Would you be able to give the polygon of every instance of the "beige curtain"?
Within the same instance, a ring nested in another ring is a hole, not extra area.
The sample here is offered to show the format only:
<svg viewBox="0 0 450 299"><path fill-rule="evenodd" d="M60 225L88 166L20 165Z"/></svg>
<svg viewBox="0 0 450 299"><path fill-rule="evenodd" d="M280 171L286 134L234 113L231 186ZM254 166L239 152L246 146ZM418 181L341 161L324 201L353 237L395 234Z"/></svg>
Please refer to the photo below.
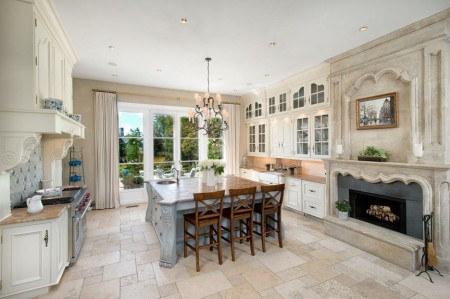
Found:
<svg viewBox="0 0 450 299"><path fill-rule="evenodd" d="M103 92L95 92L94 116L95 130L95 195L96 209L104 209L119 207L119 191L118 140L118 121L117 98L116 94Z"/></svg>
<svg viewBox="0 0 450 299"><path fill-rule="evenodd" d="M224 132L225 146L224 154L227 165L225 170L226 174L239 176L239 151L240 147L239 143L240 137L240 105L228 104L224 104L224 108L229 112L228 122L229 126L228 130Z"/></svg>

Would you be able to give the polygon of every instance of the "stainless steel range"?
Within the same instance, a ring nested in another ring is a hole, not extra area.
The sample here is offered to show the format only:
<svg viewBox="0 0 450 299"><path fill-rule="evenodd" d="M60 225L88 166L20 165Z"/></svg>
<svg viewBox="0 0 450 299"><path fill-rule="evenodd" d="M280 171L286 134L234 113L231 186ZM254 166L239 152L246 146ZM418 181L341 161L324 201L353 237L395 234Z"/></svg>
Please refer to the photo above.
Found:
<svg viewBox="0 0 450 299"><path fill-rule="evenodd" d="M78 257L84 241L86 237L87 226L86 223L86 216L92 201L91 195L88 191L87 186L80 187L74 186L63 187L63 190L61 194L57 196L43 196L42 201L43 205L66 204L70 204L69 213L68 229L69 243L69 249L68 256L70 259L70 264L74 264ZM26 202L21 202L13 208L19 208L26 207Z"/></svg>

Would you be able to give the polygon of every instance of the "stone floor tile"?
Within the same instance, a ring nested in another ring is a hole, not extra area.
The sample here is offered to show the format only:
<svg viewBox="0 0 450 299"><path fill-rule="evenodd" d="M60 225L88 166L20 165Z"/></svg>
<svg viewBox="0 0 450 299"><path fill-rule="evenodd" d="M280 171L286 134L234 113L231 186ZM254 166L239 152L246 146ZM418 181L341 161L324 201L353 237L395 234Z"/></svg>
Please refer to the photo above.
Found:
<svg viewBox="0 0 450 299"><path fill-rule="evenodd" d="M393 291L379 283L371 279L367 279L367 280L360 282L350 288L354 291L354 293L360 294L364 298L371 299L384 298L395 299L399 299L406 298L398 293Z"/></svg>
<svg viewBox="0 0 450 299"><path fill-rule="evenodd" d="M120 299L120 279L115 279L91 285L83 288L81 292L80 299Z"/></svg>
<svg viewBox="0 0 450 299"><path fill-rule="evenodd" d="M258 256L258 259L268 268L274 272L279 272L305 263L305 261L300 258L296 255L289 251L280 249L276 252Z"/></svg>
<svg viewBox="0 0 450 299"><path fill-rule="evenodd" d="M145 264L137 265L137 268L138 280L141 281L152 279L155 279L155 277L151 263L149 263Z"/></svg>
<svg viewBox="0 0 450 299"><path fill-rule="evenodd" d="M175 283L171 283L171 284L164 285L159 287L159 290L161 297L166 297L172 295L179 294L178 289Z"/></svg>
<svg viewBox="0 0 450 299"><path fill-rule="evenodd" d="M87 277L98 275L103 273L103 267L92 268L84 270L78 271L76 271L74 267L70 267L65 270L65 271L62 278L62 281L67 281L81 279Z"/></svg>
<svg viewBox="0 0 450 299"><path fill-rule="evenodd" d="M321 299L323 298L312 289L307 287L308 286L298 279L297 279L284 283L273 288L284 298L287 299L295 299L299 298L312 299Z"/></svg>
<svg viewBox="0 0 450 299"><path fill-rule="evenodd" d="M158 248L156 249L150 249L145 251L137 252L134 254L136 259L136 263L137 265L152 262L159 261L160 255L160 249Z"/></svg>
<svg viewBox="0 0 450 299"><path fill-rule="evenodd" d="M121 288L121 294L120 299L135 299L139 298L154 299L160 298L160 295L156 280L152 279L153 280L148 280L139 282L135 284L128 285Z"/></svg>
<svg viewBox="0 0 450 299"><path fill-rule="evenodd" d="M128 285L137 283L139 282L137 273L132 275L126 276L120 278L121 287Z"/></svg>
<svg viewBox="0 0 450 299"><path fill-rule="evenodd" d="M243 273L242 275L252 286L254 288L259 292L266 289L271 288L284 282L280 278L266 267L260 267L257 271L253 270Z"/></svg>
<svg viewBox="0 0 450 299"><path fill-rule="evenodd" d="M79 258L73 267L71 268L75 271L77 271L89 269L96 268L107 265L116 263L120 261L120 251L114 251L116 252L112 252L84 258Z"/></svg>
<svg viewBox="0 0 450 299"><path fill-rule="evenodd" d="M305 275L298 278L299 281L303 282L306 286L311 287L312 287L320 283L317 279L312 276L308 274L309 275Z"/></svg>
<svg viewBox="0 0 450 299"><path fill-rule="evenodd" d="M104 268L103 275L103 279L101 280L105 281L113 279L131 275L136 273L136 267L135 262L136 261L132 260L130 261L120 262L115 264L107 265Z"/></svg>
<svg viewBox="0 0 450 299"><path fill-rule="evenodd" d="M296 266L291 268L275 273L285 282L295 279L308 274L308 273L302 270L301 267L302 266Z"/></svg>
<svg viewBox="0 0 450 299"><path fill-rule="evenodd" d="M215 294L224 290L232 288L232 286L223 274L219 271L213 271L195 277L176 282L176 284L180 294L183 299L190 298L201 298Z"/></svg>
<svg viewBox="0 0 450 299"><path fill-rule="evenodd" d="M315 292L324 298L332 298L339 299L337 298L348 299L361 299L365 298L358 294L355 294L350 288L335 280L331 278L331 280L326 281L317 285L312 288Z"/></svg>
<svg viewBox="0 0 450 299"><path fill-rule="evenodd" d="M283 298L275 289L271 288L260 292L260 294L262 298L273 299L283 299Z"/></svg>
<svg viewBox="0 0 450 299"><path fill-rule="evenodd" d="M102 240L99 240L94 242L91 253L92 256L106 253L110 252L119 251L120 249L120 243L118 242L108 242L107 238Z"/></svg>
<svg viewBox="0 0 450 299"><path fill-rule="evenodd" d="M170 269L161 267L159 265L159 261L155 262L153 262L152 265L155 276L158 286L161 286L166 284L173 283L180 280L189 278L190 277L186 269L181 263L177 263L174 267Z"/></svg>
<svg viewBox="0 0 450 299"><path fill-rule="evenodd" d="M100 273L99 275L91 276L85 278L83 283L83 287L84 287L101 282L102 280L102 276Z"/></svg>
<svg viewBox="0 0 450 299"><path fill-rule="evenodd" d="M445 275L443 278L434 273L429 273L434 282L433 284L428 280L428 276L426 274L422 274L419 276L412 275L398 283L426 297L431 298L450 298L450 275Z"/></svg>
<svg viewBox="0 0 450 299"><path fill-rule="evenodd" d="M358 282L348 276L344 274L340 274L339 276L333 278L333 279L342 284L348 287L350 287L354 285Z"/></svg>
<svg viewBox="0 0 450 299"><path fill-rule="evenodd" d="M403 297L410 298L416 295L417 293L414 291L406 287L399 284L396 284L391 286L390 285L389 289L403 296Z"/></svg>
<svg viewBox="0 0 450 299"><path fill-rule="evenodd" d="M232 284L233 287L235 287L239 285L247 283L247 280L240 274L236 274L238 275L228 276L227 277L228 281Z"/></svg>
<svg viewBox="0 0 450 299"><path fill-rule="evenodd" d="M51 291L47 294L37 297L40 299L58 299L62 298L73 299L79 299L83 284L83 279L78 279L76 280L67 281L51 287Z"/></svg>
<svg viewBox="0 0 450 299"><path fill-rule="evenodd" d="M244 284L241 284L230 289L225 290L220 293L223 299L259 299L263 297L249 284L247 283Z"/></svg>

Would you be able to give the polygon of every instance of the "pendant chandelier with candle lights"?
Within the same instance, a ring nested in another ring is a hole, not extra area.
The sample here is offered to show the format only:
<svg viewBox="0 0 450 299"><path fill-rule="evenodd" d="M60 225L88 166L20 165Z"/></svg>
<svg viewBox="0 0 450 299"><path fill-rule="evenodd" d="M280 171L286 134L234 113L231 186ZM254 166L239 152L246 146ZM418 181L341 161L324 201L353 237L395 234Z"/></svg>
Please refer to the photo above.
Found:
<svg viewBox="0 0 450 299"><path fill-rule="evenodd" d="M196 105L194 109L189 109L188 113L191 121L196 130L200 131L204 129L204 135L217 137L219 132L228 130L228 124L226 120L228 117L228 112L223 107L221 95L217 92L215 100L210 94L209 87L209 63L212 59L208 57L204 59L207 61L207 69L208 76L207 78L208 86L207 93L206 91L203 98L197 93L194 94ZM199 125L195 124L195 119L198 119Z"/></svg>

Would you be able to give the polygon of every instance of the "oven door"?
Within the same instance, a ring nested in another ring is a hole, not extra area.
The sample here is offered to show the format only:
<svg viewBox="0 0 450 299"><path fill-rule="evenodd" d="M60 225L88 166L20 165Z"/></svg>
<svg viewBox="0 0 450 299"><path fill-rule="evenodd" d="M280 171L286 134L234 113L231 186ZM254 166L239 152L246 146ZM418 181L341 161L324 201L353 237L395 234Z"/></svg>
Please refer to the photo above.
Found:
<svg viewBox="0 0 450 299"><path fill-rule="evenodd" d="M76 261L79 254L81 250L84 240L86 236L87 228L87 223L86 219L87 209L80 215L76 214L73 218L72 223L72 252L71 263L74 263Z"/></svg>

